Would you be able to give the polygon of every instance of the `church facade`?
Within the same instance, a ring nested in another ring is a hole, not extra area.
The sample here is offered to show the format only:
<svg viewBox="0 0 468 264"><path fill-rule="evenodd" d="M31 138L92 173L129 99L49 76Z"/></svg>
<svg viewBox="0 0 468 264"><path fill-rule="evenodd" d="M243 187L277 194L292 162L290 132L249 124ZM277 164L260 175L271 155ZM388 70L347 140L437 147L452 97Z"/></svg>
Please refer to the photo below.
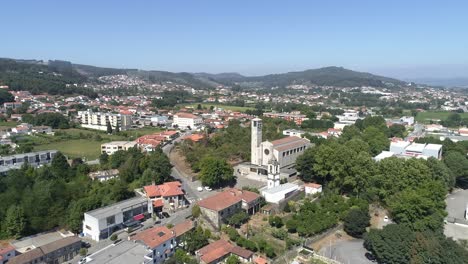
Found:
<svg viewBox="0 0 468 264"><path fill-rule="evenodd" d="M267 176L268 172L268 167L273 161L278 164L279 169L282 171L292 171L294 167L297 157L304 153L304 152L311 144L309 140L295 136L291 136L272 141L262 141L263 121L259 118L254 118L251 122L251 158L250 163L246 163L236 166L235 171L236 176L259 175ZM292 173L287 173L288 177Z"/></svg>

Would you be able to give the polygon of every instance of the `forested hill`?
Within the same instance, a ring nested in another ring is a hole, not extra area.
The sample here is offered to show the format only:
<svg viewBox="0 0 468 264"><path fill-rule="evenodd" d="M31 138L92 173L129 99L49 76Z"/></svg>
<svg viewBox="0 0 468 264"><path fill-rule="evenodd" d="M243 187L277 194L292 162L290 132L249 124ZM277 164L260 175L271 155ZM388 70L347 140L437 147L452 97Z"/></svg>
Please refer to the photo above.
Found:
<svg viewBox="0 0 468 264"><path fill-rule="evenodd" d="M323 86L350 87L361 86L386 87L404 86L406 83L399 80L371 74L369 73L353 71L345 68L332 66L333 67L328 67L295 72L248 77L233 73L216 74L198 73L197 75L227 84L232 84L236 83L241 85L250 86L273 87L285 87L294 84L309 84Z"/></svg>
<svg viewBox="0 0 468 264"><path fill-rule="evenodd" d="M25 90L35 94L43 93L69 95L76 94L86 95L92 97L97 97L96 93L90 89L83 88L78 85L85 82L87 78L76 71L70 62L62 61L49 61L49 63L45 63L41 61L33 60L22 60L6 59L0 58L0 85L5 85L9 86L11 90ZM77 87L72 85L67 87L67 84L77 84Z"/></svg>
<svg viewBox="0 0 468 264"><path fill-rule="evenodd" d="M354 87L367 86L391 88L405 86L406 82L390 78L374 75L369 73L352 71L341 67L330 67L278 74L273 74L261 76L246 76L236 73L223 73L219 74L182 72L178 73L163 71L153 71L133 69L125 69L109 68L78 64L74 64L70 62L57 60L45 62L38 60L28 60L0 59L0 85L7 85L13 90L27 90L33 93L68 94L81 94L93 97L97 95L92 90L84 88L78 84L94 82L101 76L116 75L131 75L140 77L150 83L170 82L199 89L211 89L222 84L232 86L237 86L257 89L278 87L283 88L295 84L343 87ZM79 85L66 87L66 84L77 84Z"/></svg>

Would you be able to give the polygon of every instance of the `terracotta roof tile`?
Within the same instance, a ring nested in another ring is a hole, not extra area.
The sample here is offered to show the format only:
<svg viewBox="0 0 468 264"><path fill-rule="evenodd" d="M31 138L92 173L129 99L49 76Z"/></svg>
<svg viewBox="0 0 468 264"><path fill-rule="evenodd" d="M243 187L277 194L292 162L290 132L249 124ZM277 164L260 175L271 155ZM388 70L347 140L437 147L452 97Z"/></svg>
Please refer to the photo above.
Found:
<svg viewBox="0 0 468 264"><path fill-rule="evenodd" d="M199 201L198 205L205 208L216 211L219 211L231 206L244 200L245 202L249 203L258 198L260 198L258 194L248 191L231 188L233 189L228 189L224 191Z"/></svg>
<svg viewBox="0 0 468 264"><path fill-rule="evenodd" d="M166 242L174 238L174 235L170 229L169 229L165 226L158 226L140 232L131 238L133 240L137 240L142 242L149 247L153 249Z"/></svg>

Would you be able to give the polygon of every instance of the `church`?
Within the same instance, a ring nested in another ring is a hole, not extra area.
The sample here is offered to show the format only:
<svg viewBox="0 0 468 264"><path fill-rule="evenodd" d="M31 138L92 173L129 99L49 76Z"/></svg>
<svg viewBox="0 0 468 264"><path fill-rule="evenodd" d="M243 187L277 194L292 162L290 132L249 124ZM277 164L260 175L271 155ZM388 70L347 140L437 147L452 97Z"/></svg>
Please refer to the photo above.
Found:
<svg viewBox="0 0 468 264"><path fill-rule="evenodd" d="M251 122L251 159L250 163L243 163L236 166L235 171L236 176L261 175L267 176L268 172L268 165L274 161L278 163L280 174L284 177L294 176L296 172L294 169L295 161L311 144L309 140L295 136L291 136L272 141L262 141L262 128L263 124L261 118L254 118Z"/></svg>

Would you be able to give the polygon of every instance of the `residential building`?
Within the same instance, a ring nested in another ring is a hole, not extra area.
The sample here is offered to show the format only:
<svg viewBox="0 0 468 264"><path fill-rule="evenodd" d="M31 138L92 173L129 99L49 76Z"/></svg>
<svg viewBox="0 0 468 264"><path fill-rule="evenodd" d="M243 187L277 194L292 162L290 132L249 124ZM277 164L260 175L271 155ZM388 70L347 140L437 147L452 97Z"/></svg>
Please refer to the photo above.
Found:
<svg viewBox="0 0 468 264"><path fill-rule="evenodd" d="M135 141L113 141L107 143L101 144L101 154L106 153L109 155L111 155L120 150L128 151L130 148L137 147L137 142Z"/></svg>
<svg viewBox="0 0 468 264"><path fill-rule="evenodd" d="M132 124L132 120L131 115L99 112L93 112L90 110L85 111L78 111L78 117L81 123L82 127L100 130L107 131L107 124L110 124L114 131L118 126L120 131L124 131L130 129Z"/></svg>
<svg viewBox="0 0 468 264"><path fill-rule="evenodd" d="M290 113L286 112L282 113L271 112L263 113L263 116L271 118L277 118L293 122L300 126L301 125L303 121L310 119L306 117L307 116L302 114L298 111L295 111Z"/></svg>
<svg viewBox="0 0 468 264"><path fill-rule="evenodd" d="M6 102L3 104L3 108L6 110L7 109L12 109L12 110L16 109L21 108L23 104L20 102Z"/></svg>
<svg viewBox="0 0 468 264"><path fill-rule="evenodd" d="M17 169L24 165L27 162L29 166L37 167L42 165L49 164L58 152L57 150L46 150L44 151L32 152L28 153L18 154L0 157L0 174L5 173L12 169Z"/></svg>
<svg viewBox="0 0 468 264"><path fill-rule="evenodd" d="M248 250L232 244L226 241L227 240L220 239L200 249L196 253L197 257L200 263L206 264L210 264L221 263L227 258L232 255L237 256L242 263L246 263L251 262L254 254L252 251Z"/></svg>
<svg viewBox="0 0 468 264"><path fill-rule="evenodd" d="M0 244L0 264L4 264L6 263L12 258L16 256L16 249L11 245L7 243L5 244Z"/></svg>
<svg viewBox="0 0 468 264"><path fill-rule="evenodd" d="M402 123L406 123L408 126L412 126L415 122L415 120L413 116L404 116L400 118L400 120Z"/></svg>
<svg viewBox="0 0 468 264"><path fill-rule="evenodd" d="M119 173L119 170L117 169L109 169L111 170L106 170L91 172L87 175L93 180L97 180L101 182L102 182L113 179L118 177Z"/></svg>
<svg viewBox="0 0 468 264"><path fill-rule="evenodd" d="M231 216L241 210L243 210L249 214L253 214L259 211L260 203L260 195L249 191L231 188L204 199L198 202L200 208L202 213L214 227L219 228Z"/></svg>
<svg viewBox="0 0 468 264"><path fill-rule="evenodd" d="M147 198L151 200L154 210L152 211L156 213L164 211L174 211L187 205L186 200L184 196L185 194L181 184L179 181L174 181L172 182L168 182L158 185L152 185L144 186L143 188Z"/></svg>
<svg viewBox="0 0 468 264"><path fill-rule="evenodd" d="M65 262L70 261L78 254L81 247L81 241L78 237L72 236L70 237L66 237L38 247L34 247L27 251L10 259L8 262L10 264L19 264L54 263L61 263Z"/></svg>
<svg viewBox="0 0 468 264"><path fill-rule="evenodd" d="M177 246L176 236L174 231L169 229L165 226L155 226L155 227L142 231L131 237L131 240L133 240L143 244L152 251L146 256L150 261L147 263L162 263L173 255Z"/></svg>
<svg viewBox="0 0 468 264"><path fill-rule="evenodd" d="M31 131L32 133L43 134L48 134L52 133L52 128L49 126L34 126Z"/></svg>
<svg viewBox="0 0 468 264"><path fill-rule="evenodd" d="M321 193L322 191L322 185L315 183L307 183L305 184L304 185L305 189L305 193L308 194L312 195L317 193Z"/></svg>
<svg viewBox="0 0 468 264"><path fill-rule="evenodd" d="M83 234L88 237L96 241L107 238L115 231L123 228L126 223L140 220L144 218L147 213L152 213L152 207L148 199L141 197L137 197L129 199L111 205L87 212L84 214L83 227Z"/></svg>
<svg viewBox="0 0 468 264"><path fill-rule="evenodd" d="M306 132L301 130L293 129L286 129L288 130L283 130L283 135L290 136L303 137L304 134L306 134Z"/></svg>
<svg viewBox="0 0 468 264"><path fill-rule="evenodd" d="M202 123L202 118L199 116L193 115L195 114L179 112L174 115L173 120L173 126L178 128L181 129L195 129L201 125Z"/></svg>

